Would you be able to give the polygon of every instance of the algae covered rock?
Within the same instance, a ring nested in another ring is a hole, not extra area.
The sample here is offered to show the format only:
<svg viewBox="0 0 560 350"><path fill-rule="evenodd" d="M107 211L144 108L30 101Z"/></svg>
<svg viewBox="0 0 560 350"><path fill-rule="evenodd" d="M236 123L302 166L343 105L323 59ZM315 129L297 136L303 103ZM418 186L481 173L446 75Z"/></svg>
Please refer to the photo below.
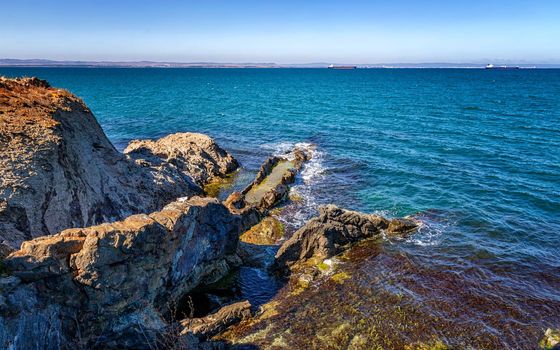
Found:
<svg viewBox="0 0 560 350"><path fill-rule="evenodd" d="M274 217L266 217L260 222L256 225L252 227L240 236L240 240L244 242L249 243L261 245L270 245L275 243L279 240L283 238L284 234L284 225L279 220Z"/></svg>
<svg viewBox="0 0 560 350"><path fill-rule="evenodd" d="M546 350L556 350L560 349L560 330L558 329L554 329L548 328L545 332L544 336L539 343L540 348Z"/></svg>
<svg viewBox="0 0 560 350"><path fill-rule="evenodd" d="M328 205L319 208L319 216L310 220L280 247L276 255L276 267L282 269L312 258L325 259L340 253L352 243L365 239L379 236L389 228L393 222L391 233L409 232L417 227L415 222L401 219L390 221L378 215L361 213L342 209L332 205Z"/></svg>

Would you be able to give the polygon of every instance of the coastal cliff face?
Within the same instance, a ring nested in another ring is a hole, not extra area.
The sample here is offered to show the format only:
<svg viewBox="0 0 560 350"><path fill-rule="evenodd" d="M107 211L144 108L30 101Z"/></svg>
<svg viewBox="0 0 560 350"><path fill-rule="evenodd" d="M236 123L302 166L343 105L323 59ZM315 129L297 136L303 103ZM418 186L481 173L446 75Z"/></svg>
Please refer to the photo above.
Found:
<svg viewBox="0 0 560 350"><path fill-rule="evenodd" d="M187 133L172 135L157 141L134 141L128 147L125 155L118 152L109 141L91 112L79 98L64 90L52 88L47 82L34 78L12 79L0 78L0 179L0 243L5 247L17 248L22 242L43 235L52 234L71 227L81 227L123 219L129 215L157 210L179 197L190 196L202 193L201 187L213 178L223 176L239 166L235 160L205 135Z"/></svg>
<svg viewBox="0 0 560 350"><path fill-rule="evenodd" d="M42 237L23 243L22 248L3 260L10 276L0 278L0 348L10 349L52 348L82 346L87 348L102 344L104 348L148 348L167 328L165 316L184 294L201 284L214 282L224 276L240 260L235 254L239 232L239 217L232 214L215 199L194 197L188 200L171 203L159 212L131 216L123 221L80 229L69 229L55 235Z"/></svg>

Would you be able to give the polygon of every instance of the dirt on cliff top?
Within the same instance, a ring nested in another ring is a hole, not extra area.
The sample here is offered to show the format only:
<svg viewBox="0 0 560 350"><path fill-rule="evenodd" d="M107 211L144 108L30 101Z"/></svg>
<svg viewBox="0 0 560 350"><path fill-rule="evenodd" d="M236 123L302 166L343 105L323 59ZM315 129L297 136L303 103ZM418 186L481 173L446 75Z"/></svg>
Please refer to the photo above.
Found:
<svg viewBox="0 0 560 350"><path fill-rule="evenodd" d="M36 78L17 78L13 79L0 77L0 130L3 134L7 132L24 132L29 129L34 127L35 123L37 127L46 128L51 128L57 125L57 122L52 118L52 114L57 110L68 110L71 103L80 103L86 111L88 109L81 100L66 90L51 87L47 81Z"/></svg>

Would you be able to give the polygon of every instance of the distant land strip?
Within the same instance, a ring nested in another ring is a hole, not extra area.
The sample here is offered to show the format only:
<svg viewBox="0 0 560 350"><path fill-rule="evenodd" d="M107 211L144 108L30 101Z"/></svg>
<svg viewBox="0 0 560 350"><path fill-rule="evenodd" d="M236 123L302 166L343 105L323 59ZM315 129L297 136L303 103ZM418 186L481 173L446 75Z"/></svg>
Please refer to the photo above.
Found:
<svg viewBox="0 0 560 350"><path fill-rule="evenodd" d="M0 67L54 67L109 68L327 68L330 64L339 65L351 65L360 68L445 68L449 69L456 68L469 68L478 69L485 68L486 63L389 63L367 64L329 63L320 62L316 63L292 64L262 63L227 63L205 62L190 62L186 63L180 62L133 61L94 61L31 59L7 59L0 59ZM487 62L497 65L517 66L521 68L538 68L542 69L551 68L560 68L560 64L555 64L505 63L499 62Z"/></svg>

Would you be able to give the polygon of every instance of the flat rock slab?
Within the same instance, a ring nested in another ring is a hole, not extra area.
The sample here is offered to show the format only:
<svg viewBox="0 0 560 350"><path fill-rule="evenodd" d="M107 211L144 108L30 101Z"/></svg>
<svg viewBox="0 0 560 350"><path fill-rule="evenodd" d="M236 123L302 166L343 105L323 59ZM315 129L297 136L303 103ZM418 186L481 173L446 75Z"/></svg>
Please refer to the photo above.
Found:
<svg viewBox="0 0 560 350"><path fill-rule="evenodd" d="M270 174L259 184L253 187L247 192L245 196L245 200L247 204L255 206L260 204L266 193L273 189L282 183L285 175L288 171L295 170L295 165L293 161L285 160L280 160L276 166L275 165Z"/></svg>

